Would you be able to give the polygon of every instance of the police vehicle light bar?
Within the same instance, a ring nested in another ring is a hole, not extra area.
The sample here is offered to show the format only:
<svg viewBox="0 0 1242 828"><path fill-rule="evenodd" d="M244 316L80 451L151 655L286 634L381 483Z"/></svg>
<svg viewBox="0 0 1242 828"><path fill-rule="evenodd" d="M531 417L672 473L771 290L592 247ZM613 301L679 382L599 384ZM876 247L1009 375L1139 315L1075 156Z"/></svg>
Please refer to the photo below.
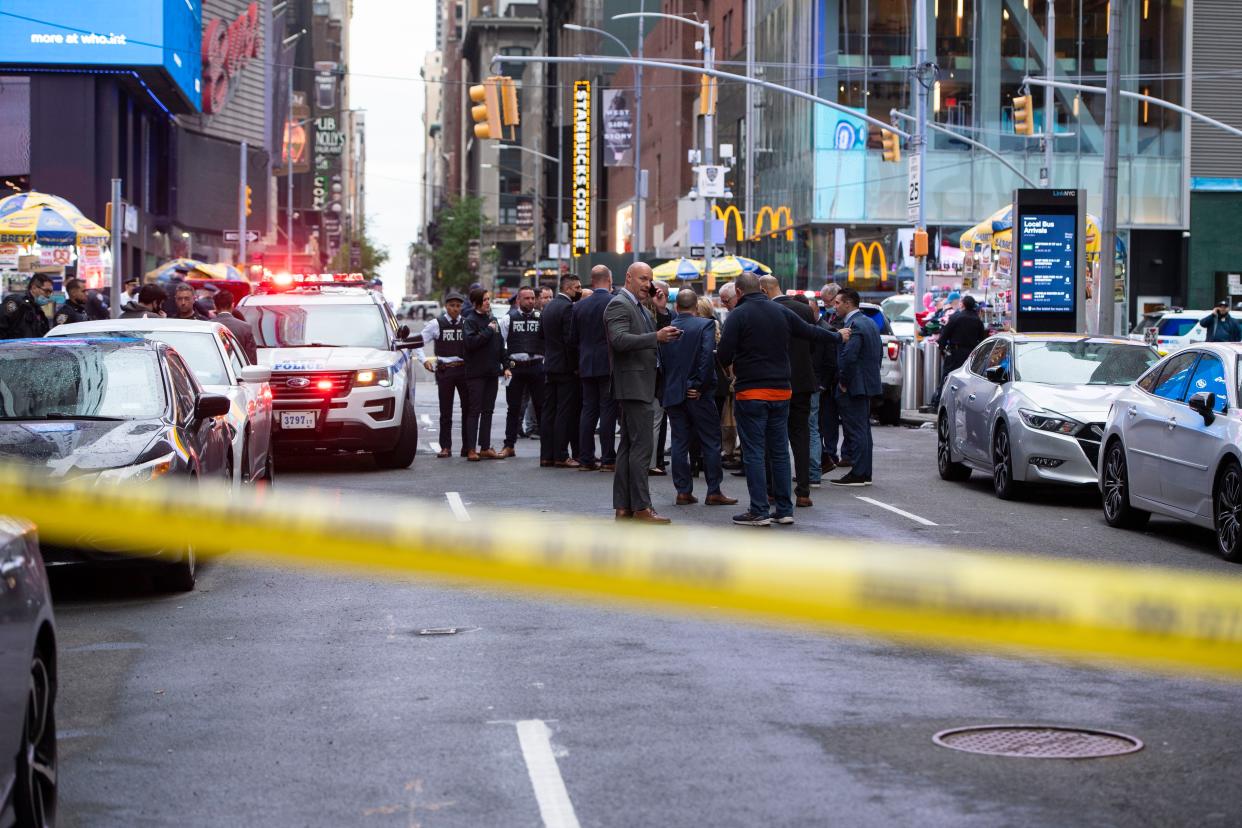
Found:
<svg viewBox="0 0 1242 828"><path fill-rule="evenodd" d="M368 284L364 274L358 272L352 273L315 273L293 274L285 272L278 272L271 275L260 283L260 291L265 292L272 292L302 288L316 288L326 286L351 287L364 287Z"/></svg>

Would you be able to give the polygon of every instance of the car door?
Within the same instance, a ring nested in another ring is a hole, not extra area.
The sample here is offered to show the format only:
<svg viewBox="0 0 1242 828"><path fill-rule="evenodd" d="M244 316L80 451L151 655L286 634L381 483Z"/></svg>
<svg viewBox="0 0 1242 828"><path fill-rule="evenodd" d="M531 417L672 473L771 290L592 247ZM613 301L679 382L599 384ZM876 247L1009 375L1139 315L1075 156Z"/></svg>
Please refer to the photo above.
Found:
<svg viewBox="0 0 1242 828"><path fill-rule="evenodd" d="M1213 481L1212 471L1222 442L1228 438L1225 414L1229 405L1229 389L1224 362L1215 354L1205 350L1194 367L1181 404L1173 415L1174 424L1169 447L1162 462L1165 469L1162 481L1166 502L1179 509L1204 516L1210 515ZM1184 402L1199 391L1216 394L1216 416L1210 424Z"/></svg>
<svg viewBox="0 0 1242 828"><path fill-rule="evenodd" d="M1165 458L1169 451L1171 432L1176 423L1175 416L1199 355L1197 351L1181 351L1166 360L1158 369L1142 379L1138 387L1144 392L1125 405L1121 414L1125 419L1125 441L1131 489L1136 496L1167 504L1164 479L1166 473Z"/></svg>
<svg viewBox="0 0 1242 828"><path fill-rule="evenodd" d="M195 414L197 400L202 391L189 370L174 351L167 354L167 365L177 409L177 422L187 448L197 460L198 472L201 478L215 478L221 474L225 465L227 448L220 448L221 439L218 434L219 428L216 418L197 418Z"/></svg>
<svg viewBox="0 0 1242 828"><path fill-rule="evenodd" d="M948 397L947 406L952 423L954 450L961 455L974 458L974 453L969 447L970 443L965 402L970 395L977 394L985 381L982 376L988 355L997 340L986 340L973 351L968 361L967 370L954 372L946 382L944 392Z"/></svg>
<svg viewBox="0 0 1242 828"><path fill-rule="evenodd" d="M968 452L973 459L986 464L991 464L991 416L998 398L1004 393L1003 389L1012 376L1011 371L1012 361L1011 357L1012 345L1010 339L1001 337L996 339L983 364L983 370L976 375L972 369L971 389L963 401L969 446ZM986 378L986 372L992 367L1006 367L1006 383L996 383Z"/></svg>
<svg viewBox="0 0 1242 828"><path fill-rule="evenodd" d="M263 472L270 447L271 413L270 386L264 383L248 383L240 381L241 372L248 362L245 353L236 339L229 331L221 331L220 336L229 370L232 376L234 386L238 391L250 428L250 468L242 470L247 479L254 480Z"/></svg>
<svg viewBox="0 0 1242 828"><path fill-rule="evenodd" d="M0 538L0 806L4 800L4 793L13 781L16 756L24 722L22 714L26 706L26 697L29 689L33 616L31 597L27 592L29 585L22 576L28 551L24 538L19 535Z"/></svg>

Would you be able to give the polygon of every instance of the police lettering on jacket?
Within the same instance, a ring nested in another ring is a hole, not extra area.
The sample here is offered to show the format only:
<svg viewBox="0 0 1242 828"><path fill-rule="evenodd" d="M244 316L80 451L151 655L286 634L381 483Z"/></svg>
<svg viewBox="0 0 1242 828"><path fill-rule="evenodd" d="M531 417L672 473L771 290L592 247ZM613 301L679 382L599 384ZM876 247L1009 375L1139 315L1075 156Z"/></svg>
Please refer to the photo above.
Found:
<svg viewBox="0 0 1242 828"><path fill-rule="evenodd" d="M510 354L542 355L544 351L544 343L540 334L541 316L539 311L524 313L517 308L509 310L509 329L507 345Z"/></svg>
<svg viewBox="0 0 1242 828"><path fill-rule="evenodd" d="M451 320L447 314L442 314L437 320L439 327L439 334L434 343L434 352L437 357L450 357L465 358L463 331L463 321L461 315L455 320Z"/></svg>

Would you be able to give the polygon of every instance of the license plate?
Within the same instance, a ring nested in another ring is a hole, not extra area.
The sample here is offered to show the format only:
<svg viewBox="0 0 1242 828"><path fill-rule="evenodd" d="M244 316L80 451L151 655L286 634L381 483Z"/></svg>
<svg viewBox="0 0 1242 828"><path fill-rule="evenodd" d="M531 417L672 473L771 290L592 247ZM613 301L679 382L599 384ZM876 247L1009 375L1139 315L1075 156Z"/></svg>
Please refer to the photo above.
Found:
<svg viewBox="0 0 1242 828"><path fill-rule="evenodd" d="M288 411L280 413L280 424L282 429L311 429L315 428L315 412L311 411Z"/></svg>

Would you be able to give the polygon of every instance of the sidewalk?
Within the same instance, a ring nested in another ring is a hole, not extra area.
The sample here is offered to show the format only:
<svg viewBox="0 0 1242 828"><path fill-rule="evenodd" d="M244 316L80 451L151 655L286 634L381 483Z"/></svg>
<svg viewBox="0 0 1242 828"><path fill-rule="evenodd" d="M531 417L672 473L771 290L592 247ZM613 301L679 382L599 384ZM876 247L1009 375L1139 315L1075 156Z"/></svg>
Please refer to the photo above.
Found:
<svg viewBox="0 0 1242 828"><path fill-rule="evenodd" d="M921 412L917 410L907 410L903 409L901 412L901 421L903 425L918 427L927 424L935 423L936 419L936 415L931 412Z"/></svg>

